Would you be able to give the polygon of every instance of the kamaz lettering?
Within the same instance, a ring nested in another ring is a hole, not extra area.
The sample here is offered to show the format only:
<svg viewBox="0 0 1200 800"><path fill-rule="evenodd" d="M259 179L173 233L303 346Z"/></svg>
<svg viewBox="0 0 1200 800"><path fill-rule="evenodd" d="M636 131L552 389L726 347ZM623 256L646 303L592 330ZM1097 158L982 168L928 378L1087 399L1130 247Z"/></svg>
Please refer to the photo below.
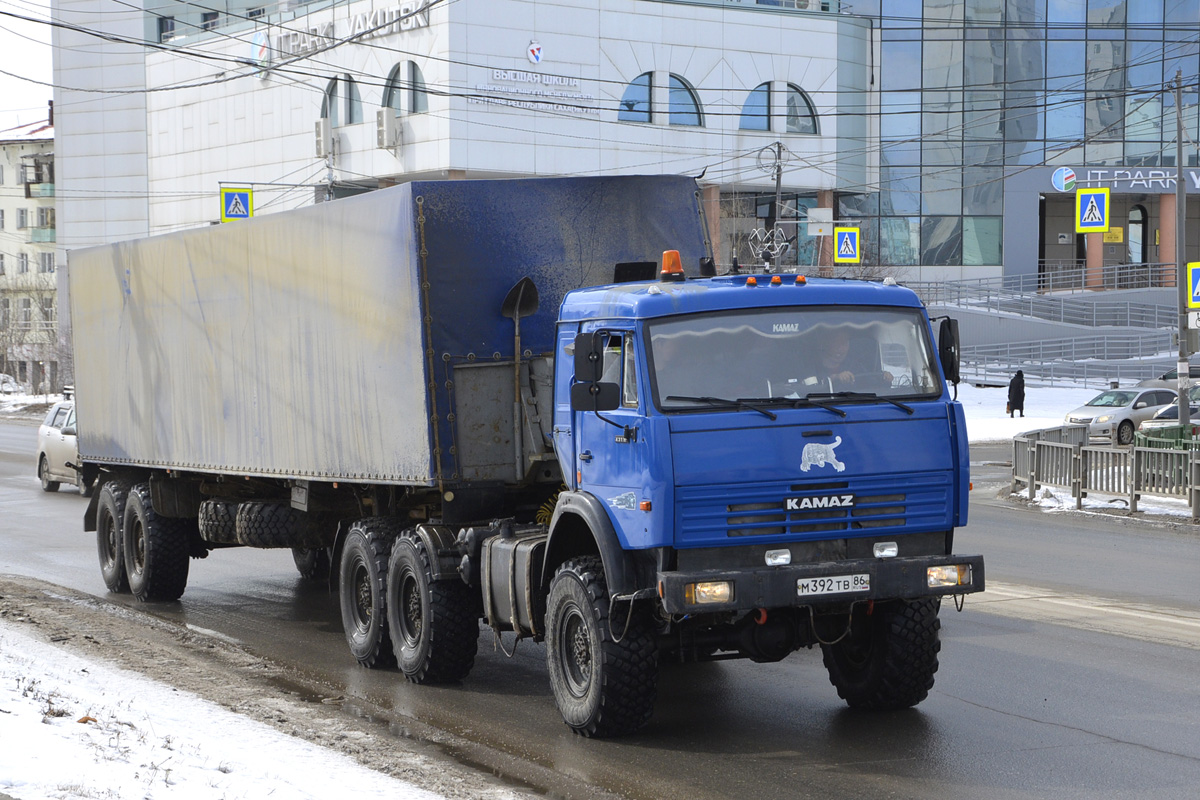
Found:
<svg viewBox="0 0 1200 800"><path fill-rule="evenodd" d="M791 498L786 498L786 510L791 511L827 508L850 507L854 505L854 495L848 494L846 495L835 495L811 497Z"/></svg>

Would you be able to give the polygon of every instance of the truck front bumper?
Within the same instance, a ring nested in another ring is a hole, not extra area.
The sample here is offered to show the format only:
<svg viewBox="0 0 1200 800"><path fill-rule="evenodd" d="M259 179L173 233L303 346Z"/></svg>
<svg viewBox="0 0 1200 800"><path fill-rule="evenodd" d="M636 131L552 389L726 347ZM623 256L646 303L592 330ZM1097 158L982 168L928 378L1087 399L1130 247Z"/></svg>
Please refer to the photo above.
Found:
<svg viewBox="0 0 1200 800"><path fill-rule="evenodd" d="M833 605L862 600L918 599L927 597L976 593L984 590L984 564L982 555L939 555L900 558L865 559L728 570L667 571L658 573L658 592L667 614L684 614L807 606ZM959 567L962 583L944 585L931 579L930 567ZM721 583L729 583L727 599L710 602L698 602L703 595L722 597Z"/></svg>

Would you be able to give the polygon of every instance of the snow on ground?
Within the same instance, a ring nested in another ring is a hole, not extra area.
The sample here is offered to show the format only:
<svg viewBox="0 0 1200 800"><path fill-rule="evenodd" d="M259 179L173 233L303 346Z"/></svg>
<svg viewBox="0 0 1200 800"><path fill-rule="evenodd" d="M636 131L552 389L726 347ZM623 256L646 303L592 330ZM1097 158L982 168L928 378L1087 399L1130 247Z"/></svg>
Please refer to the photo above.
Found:
<svg viewBox="0 0 1200 800"><path fill-rule="evenodd" d="M0 626L0 791L20 800L45 798L158 799L324 798L341 797L422 800L438 796L371 770L344 755L313 745L156 681L77 656L19 632L10 622Z"/></svg>
<svg viewBox="0 0 1200 800"><path fill-rule="evenodd" d="M93 661L25 636L8 623L0 623L0 791L22 800L75 797L117 800L124 798L305 798L344 797L432 798L437 796L366 768L347 757L316 746L161 683ZM1002 442L1023 431L1061 425L1065 414L1100 393L1096 388L1026 387L1026 417L1012 419L1005 412L1007 388L977 388L963 383L958 389L971 443ZM1189 515L1185 503L1147 497L1139 506L1150 513ZM0 413L61 399L39 395L0 397ZM1072 510L1075 504L1065 492L1044 491L1036 502L1049 509ZM1113 498L1089 497L1084 508L1114 508Z"/></svg>

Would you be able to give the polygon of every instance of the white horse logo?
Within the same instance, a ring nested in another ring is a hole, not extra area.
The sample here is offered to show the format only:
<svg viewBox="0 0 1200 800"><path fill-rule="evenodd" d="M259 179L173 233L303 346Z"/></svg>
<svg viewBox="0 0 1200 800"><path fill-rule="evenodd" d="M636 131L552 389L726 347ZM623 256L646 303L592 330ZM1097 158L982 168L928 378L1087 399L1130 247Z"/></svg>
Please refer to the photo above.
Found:
<svg viewBox="0 0 1200 800"><path fill-rule="evenodd" d="M834 452L834 448L841 444L842 440L839 435L832 443L807 443L802 452L801 471L808 472L812 466L824 467L828 463L832 465L838 473L844 471L845 465L838 460Z"/></svg>

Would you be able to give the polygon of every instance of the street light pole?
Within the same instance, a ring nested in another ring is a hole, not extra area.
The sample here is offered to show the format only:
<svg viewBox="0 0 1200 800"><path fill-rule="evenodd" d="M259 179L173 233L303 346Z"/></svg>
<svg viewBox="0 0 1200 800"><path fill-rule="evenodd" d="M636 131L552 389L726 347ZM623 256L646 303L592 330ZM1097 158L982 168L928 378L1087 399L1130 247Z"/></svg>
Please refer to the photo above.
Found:
<svg viewBox="0 0 1200 800"><path fill-rule="evenodd" d="M1179 323L1177 375L1179 419L1180 425L1185 425L1190 416L1190 408L1187 395L1190 378L1188 343L1188 300L1190 288L1186 267L1186 188L1183 170L1182 83L1182 70L1177 70L1174 86L1176 119L1176 216L1175 225L1176 279L1178 290Z"/></svg>
<svg viewBox="0 0 1200 800"><path fill-rule="evenodd" d="M781 183L783 159L781 141L776 141L775 180L775 207L774 222L771 239L776 245L772 260L772 272L776 273L780 272L780 263L782 252L778 245L778 239L780 228L780 218L782 213L781 198Z"/></svg>

